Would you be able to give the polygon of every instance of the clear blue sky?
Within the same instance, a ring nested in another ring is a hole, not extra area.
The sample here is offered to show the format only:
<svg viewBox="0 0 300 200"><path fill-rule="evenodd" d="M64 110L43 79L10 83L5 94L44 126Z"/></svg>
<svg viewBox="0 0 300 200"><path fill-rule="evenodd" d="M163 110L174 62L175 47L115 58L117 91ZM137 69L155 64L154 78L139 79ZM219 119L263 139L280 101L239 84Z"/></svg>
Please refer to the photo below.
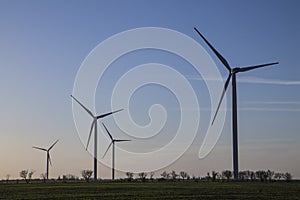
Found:
<svg viewBox="0 0 300 200"><path fill-rule="evenodd" d="M183 33L197 41L203 46L215 61L223 77L228 73L195 32L192 27L196 26L227 59L232 66L244 66L266 62L279 61L280 65L238 75L239 83L238 87L240 160L240 169L272 169L276 171L291 172L294 177L300 178L300 163L299 159L300 145L300 93L300 71L298 58L300 50L299 0L258 1L197 1L161 1L157 0L147 1L24 1L9 1L1 0L0 5L0 121L0 178L5 178L7 173L16 178L21 169L31 169L36 171L36 177L45 170L45 154L31 149L33 145L47 147L59 137L60 141L51 153L53 164L50 174L51 178L70 173L79 175L82 169L92 169L92 157L84 148L85 140L81 141L76 131L72 113L71 94L78 69L85 58L93 48L110 36L129 29L149 26L169 28ZM228 169L232 169L231 138L231 114L229 110L221 137L212 152L205 159L199 160L198 155L200 145L203 139L203 133L199 132L193 144L181 158L164 170L184 170L193 175L204 175L207 171ZM172 94L162 88L153 86L142 90L136 93L130 108L134 119L141 124L148 122L147 109L154 103L167 104L166 109L178 106ZM176 65L176 58L162 52L137 52L127 58L123 58L128 70L133 59L133 65L157 61ZM101 113L109 110L110 95L114 78L108 71L102 84L98 85L96 102L97 112ZM174 115L163 130L164 138L158 145L155 140L146 143L142 141L134 142L135 148L127 144L121 146L133 151L146 151L143 147L150 149L167 141L178 121L177 113L171 110ZM201 89L204 85L189 67L178 69L183 75L195 77L189 79L194 88ZM110 178L110 168L99 165L99 177ZM110 118L105 120L116 135L123 136ZM202 124L206 127L210 116L204 115ZM133 161L128 158L120 158L119 164ZM125 71L113 69L112 74L121 74ZM100 157L107 146L102 146L99 150ZM231 97L227 95L227 101L229 108ZM121 59L113 65L122 65ZM118 173L117 177L124 177L124 173ZM201 105L206 106L205 100Z"/></svg>

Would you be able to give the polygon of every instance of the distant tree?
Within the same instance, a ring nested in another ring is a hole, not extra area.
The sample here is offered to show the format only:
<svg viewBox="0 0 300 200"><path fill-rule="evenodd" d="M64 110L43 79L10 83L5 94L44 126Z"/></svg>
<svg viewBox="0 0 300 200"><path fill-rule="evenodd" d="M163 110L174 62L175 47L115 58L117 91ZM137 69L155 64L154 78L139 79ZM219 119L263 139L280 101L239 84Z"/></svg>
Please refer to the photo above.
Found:
<svg viewBox="0 0 300 200"><path fill-rule="evenodd" d="M29 171L27 170L23 170L19 172L20 176L20 177L24 179L26 183L29 183L31 179L33 174L34 174L34 171L27 172Z"/></svg>
<svg viewBox="0 0 300 200"><path fill-rule="evenodd" d="M170 176L170 174L165 171L161 174L161 175L163 179L168 179Z"/></svg>
<svg viewBox="0 0 300 200"><path fill-rule="evenodd" d="M207 174L205 177L206 180L210 181L211 179L210 173L208 171Z"/></svg>
<svg viewBox="0 0 300 200"><path fill-rule="evenodd" d="M263 181L263 171L256 171L255 174L258 180L259 179L261 181Z"/></svg>
<svg viewBox="0 0 300 200"><path fill-rule="evenodd" d="M281 180L282 177L283 179L285 175L283 173L277 172L279 173L275 173L274 178L277 180Z"/></svg>
<svg viewBox="0 0 300 200"><path fill-rule="evenodd" d="M192 175L192 180L196 180L196 179L195 175Z"/></svg>
<svg viewBox="0 0 300 200"><path fill-rule="evenodd" d="M63 181L70 180L76 180L80 179L76 176L71 174L66 174L68 175L63 175L62 177Z"/></svg>
<svg viewBox="0 0 300 200"><path fill-rule="evenodd" d="M177 179L178 175L179 174L175 174L177 173L173 170L170 175L171 175L172 179L175 180Z"/></svg>
<svg viewBox="0 0 300 200"><path fill-rule="evenodd" d="M39 176L43 179L44 184L46 181L47 177L47 173L43 173Z"/></svg>
<svg viewBox="0 0 300 200"><path fill-rule="evenodd" d="M243 171L239 171L238 174L239 180L245 180L245 172Z"/></svg>
<svg viewBox="0 0 300 200"><path fill-rule="evenodd" d="M188 177L188 173L184 171L182 171L178 174L181 176L183 180Z"/></svg>
<svg viewBox="0 0 300 200"><path fill-rule="evenodd" d="M91 177L93 173L93 171L91 170L86 169L88 170L82 170L81 173L82 176L86 182L89 182Z"/></svg>
<svg viewBox="0 0 300 200"><path fill-rule="evenodd" d="M268 177L268 175L267 171L263 171L264 173L263 172L263 177L264 181L267 181Z"/></svg>
<svg viewBox="0 0 300 200"><path fill-rule="evenodd" d="M228 182L230 180L232 176L232 172L230 170L226 170L222 172L222 176L226 178Z"/></svg>
<svg viewBox="0 0 300 200"><path fill-rule="evenodd" d="M271 181L273 179L274 175L274 171L268 170L267 173L268 180Z"/></svg>
<svg viewBox="0 0 300 200"><path fill-rule="evenodd" d="M268 176L266 171L260 170L255 172L257 179L258 177L260 181L262 182L266 180L267 180L267 178Z"/></svg>
<svg viewBox="0 0 300 200"><path fill-rule="evenodd" d="M26 182L27 184L27 178L28 170L24 170L20 171L20 177L24 179Z"/></svg>
<svg viewBox="0 0 300 200"><path fill-rule="evenodd" d="M146 179L147 175L147 173L145 172L140 172L139 174L138 172L138 177L139 175L140 179L144 181Z"/></svg>
<svg viewBox="0 0 300 200"><path fill-rule="evenodd" d="M28 180L30 181L31 180L34 173L34 171L30 171L28 174Z"/></svg>
<svg viewBox="0 0 300 200"><path fill-rule="evenodd" d="M252 173L248 170L246 171L244 171L244 177L245 175L244 179L246 180L249 180L250 178L250 174Z"/></svg>
<svg viewBox="0 0 300 200"><path fill-rule="evenodd" d="M10 174L7 174L6 177L6 182L8 183L10 176Z"/></svg>
<svg viewBox="0 0 300 200"><path fill-rule="evenodd" d="M250 173L250 180L252 181L256 180L256 173L252 171Z"/></svg>
<svg viewBox="0 0 300 200"><path fill-rule="evenodd" d="M251 172L248 170L244 171L240 171L238 175L239 176L239 180L249 180L250 176L251 176Z"/></svg>
<svg viewBox="0 0 300 200"><path fill-rule="evenodd" d="M67 174L68 181L69 180L79 180L79 177L72 174Z"/></svg>
<svg viewBox="0 0 300 200"><path fill-rule="evenodd" d="M133 173L131 172L126 172L126 174L128 181L131 181L133 178Z"/></svg>
<svg viewBox="0 0 300 200"><path fill-rule="evenodd" d="M288 182L292 180L292 175L290 173L286 172L284 175L286 181Z"/></svg>
<svg viewBox="0 0 300 200"><path fill-rule="evenodd" d="M212 181L216 181L218 174L218 172L214 171L212 171Z"/></svg>
<svg viewBox="0 0 300 200"><path fill-rule="evenodd" d="M150 178L152 181L155 174L154 172L150 172Z"/></svg>
<svg viewBox="0 0 300 200"><path fill-rule="evenodd" d="M244 180L243 171L238 171L238 180L243 180L243 178Z"/></svg>

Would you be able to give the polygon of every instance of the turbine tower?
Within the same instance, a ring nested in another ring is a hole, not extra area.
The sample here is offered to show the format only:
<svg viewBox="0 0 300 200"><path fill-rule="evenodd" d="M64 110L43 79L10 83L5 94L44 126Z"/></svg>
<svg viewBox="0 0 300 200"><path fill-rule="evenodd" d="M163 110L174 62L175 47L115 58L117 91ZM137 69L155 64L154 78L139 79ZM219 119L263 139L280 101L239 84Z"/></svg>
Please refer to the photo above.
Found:
<svg viewBox="0 0 300 200"><path fill-rule="evenodd" d="M114 180L115 176L115 171L114 173L115 166L114 168L115 164L115 142L119 142L130 141L132 140L120 140L114 139L104 124L103 122L102 124L109 136L111 140L111 142L108 147L102 158L104 158L112 144L112 180Z"/></svg>
<svg viewBox="0 0 300 200"><path fill-rule="evenodd" d="M81 103L77 100L74 96L70 95L88 114L93 118L93 122L92 122L88 139L86 149L87 150L89 144L90 138L93 130L94 128L94 179L96 182L97 178L97 120L103 118L112 114L124 110L122 109L118 110L104 114L97 116L95 115Z"/></svg>
<svg viewBox="0 0 300 200"><path fill-rule="evenodd" d="M47 149L34 146L31 148L34 148L40 150L45 151L47 152L46 165L46 177L48 181L49 173L49 162L51 166L52 166L50 154L50 151L59 140L55 140L57 141L55 142Z"/></svg>
<svg viewBox="0 0 300 200"><path fill-rule="evenodd" d="M237 100L236 79L236 74L240 72L246 72L255 69L272 65L278 64L278 62L264 64L252 66L242 67L231 68L227 61L206 39L197 29L198 28L194 28L195 30L210 48L218 58L223 64L229 72L229 74L224 86L219 102L218 106L213 119L211 125L213 125L221 104L226 91L229 84L230 80L232 80L232 123L233 151L233 162L234 180L238 180L238 171L239 173L238 164L238 137L237 106Z"/></svg>

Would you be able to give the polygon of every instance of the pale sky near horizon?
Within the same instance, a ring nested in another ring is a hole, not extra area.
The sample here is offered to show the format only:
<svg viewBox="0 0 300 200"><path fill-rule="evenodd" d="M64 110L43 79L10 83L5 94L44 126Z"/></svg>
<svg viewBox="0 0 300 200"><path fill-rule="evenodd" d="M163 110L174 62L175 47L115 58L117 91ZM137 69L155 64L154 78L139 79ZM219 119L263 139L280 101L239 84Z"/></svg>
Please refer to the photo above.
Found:
<svg viewBox="0 0 300 200"><path fill-rule="evenodd" d="M50 169L50 176L55 178L63 174L73 174L80 176L81 169L93 169L92 155L85 151L86 139L80 140L73 119L71 95L76 75L86 56L101 42L113 35L130 29L144 27L159 27L171 29L183 33L201 44L215 62L223 78L227 78L227 71L208 47L192 28L197 27L233 66L243 66L278 61L279 65L272 67L260 69L243 74L238 74L239 146L240 170L270 169L282 172L291 172L294 177L300 178L300 162L299 158L300 146L300 92L300 71L298 57L300 50L300 15L299 10L300 4L298 0L250 1L231 0L227 1L207 0L173 1L169 0L163 1L156 0L100 1L67 0L63 1L18 1L0 0L0 119L0 179L5 179L6 174L10 174L12 178L17 178L21 169L31 169L36 171L36 178L45 171L46 154L30 148L35 146L47 148L57 139L61 139L50 153L53 165ZM200 126L208 127L210 116L205 109L209 109L208 94L202 79L185 61L165 52L150 50L126 54L114 63L99 84L96 93L96 113L103 113L110 110L110 99L115 80L132 67L142 63L159 62L171 65L188 79L194 89L202 92L197 94L202 110ZM171 92L165 88L154 86L146 86L134 93L129 109L136 123L144 125L149 122L148 110L151 105L158 103L164 105L170 117L162 131L162 140L138 141L119 145L125 150L137 152L146 152L164 144L172 138L174 130L178 125L178 103ZM156 177L164 170L187 171L190 175L201 176L212 170L219 171L232 168L231 137L231 85L226 96L228 109L224 127L218 142L210 154L202 160L197 157L204 134L201 129L188 150L175 162L169 166L156 172ZM120 133L120 129L114 126L113 117L104 120L117 138L124 139L135 139ZM98 178L111 178L110 168L99 164L98 169ZM136 160L117 155L117 165L125 165ZM109 143L105 143L99 148L98 155L101 158ZM117 172L117 178L125 177L124 172ZM83 117L91 120L87 114L82 112ZM111 160L111 154L107 155L106 160ZM86 131L86 138L89 131L88 125ZM201 100L203 93L206 99Z"/></svg>

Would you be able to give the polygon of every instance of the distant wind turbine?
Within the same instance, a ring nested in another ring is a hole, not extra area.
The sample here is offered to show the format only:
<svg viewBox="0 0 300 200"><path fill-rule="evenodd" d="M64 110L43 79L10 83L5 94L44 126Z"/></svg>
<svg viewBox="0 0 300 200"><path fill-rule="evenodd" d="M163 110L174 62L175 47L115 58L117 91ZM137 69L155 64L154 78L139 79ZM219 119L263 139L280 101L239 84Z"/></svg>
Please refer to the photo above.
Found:
<svg viewBox="0 0 300 200"><path fill-rule="evenodd" d="M206 39L197 29L198 28L194 28L195 30L211 49L227 69L229 72L229 74L224 86L220 99L216 112L213 118L211 126L214 122L218 112L224 96L230 81L231 78L232 80L232 120L233 142L233 157L234 179L238 181L238 171L239 173L238 164L238 136L237 115L237 101L236 80L236 74L240 72L246 72L255 69L272 65L278 64L278 62L263 64L254 66L242 67L231 68L227 61Z"/></svg>
<svg viewBox="0 0 300 200"><path fill-rule="evenodd" d="M81 103L77 100L74 96L70 95L88 114L93 118L93 122L92 122L88 139L86 149L87 150L91 136L94 127L94 180L97 180L97 120L103 118L112 114L124 110L122 109L118 110L104 114L97 116L95 115Z"/></svg>
<svg viewBox="0 0 300 200"><path fill-rule="evenodd" d="M115 170L114 164L115 166L115 142L119 142L130 141L132 140L120 140L114 139L104 124L103 122L102 124L109 136L111 140L111 142L108 147L102 158L104 158L112 144L112 179L113 181L115 177L114 168Z"/></svg>
<svg viewBox="0 0 300 200"><path fill-rule="evenodd" d="M50 154L50 151L59 140L58 140L55 142L47 149L34 146L31 148L34 148L40 150L45 151L47 152L46 167L46 175L48 181L49 173L49 162L51 166L52 166Z"/></svg>

